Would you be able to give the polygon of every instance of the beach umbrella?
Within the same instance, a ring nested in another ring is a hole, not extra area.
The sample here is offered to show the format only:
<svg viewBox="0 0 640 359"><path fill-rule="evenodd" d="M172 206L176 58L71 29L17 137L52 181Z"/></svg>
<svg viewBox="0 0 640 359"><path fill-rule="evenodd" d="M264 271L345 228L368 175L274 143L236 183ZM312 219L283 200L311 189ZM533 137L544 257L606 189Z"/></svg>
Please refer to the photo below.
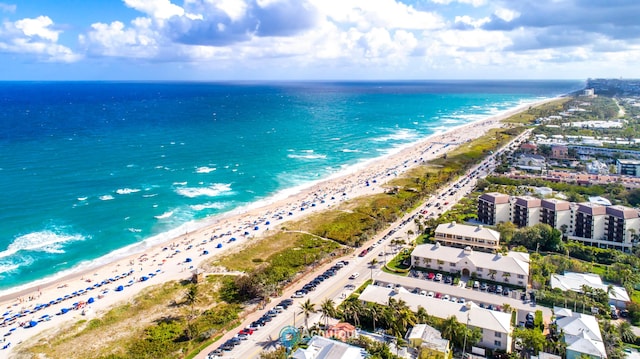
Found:
<svg viewBox="0 0 640 359"><path fill-rule="evenodd" d="M222 243L218 243L216 247L217 248L222 248Z"/></svg>
<svg viewBox="0 0 640 359"><path fill-rule="evenodd" d="M90 303L94 303L95 299L93 297L89 297L91 298L88 298L87 303L92 304Z"/></svg>
<svg viewBox="0 0 640 359"><path fill-rule="evenodd" d="M312 203L311 206L314 207L317 205L314 203Z"/></svg>
<svg viewBox="0 0 640 359"><path fill-rule="evenodd" d="M255 226L254 229L255 230L259 230L259 226Z"/></svg>
<svg viewBox="0 0 640 359"><path fill-rule="evenodd" d="M203 255L206 255L210 253L206 250L204 250L203 253Z"/></svg>
<svg viewBox="0 0 640 359"><path fill-rule="evenodd" d="M149 279L148 277L144 276L143 275L140 279L140 281L145 281Z"/></svg>
<svg viewBox="0 0 640 359"><path fill-rule="evenodd" d="M192 259L190 258L186 258L185 261L187 263L192 262Z"/></svg>
<svg viewBox="0 0 640 359"><path fill-rule="evenodd" d="M232 238L231 237L229 241L232 242L236 241L236 239L237 238L233 237Z"/></svg>
<svg viewBox="0 0 640 359"><path fill-rule="evenodd" d="M65 314L70 310L67 308L62 308L61 310L61 314Z"/></svg>
<svg viewBox="0 0 640 359"><path fill-rule="evenodd" d="M117 287L116 287L115 291L123 291L124 287L121 285Z"/></svg>
<svg viewBox="0 0 640 359"><path fill-rule="evenodd" d="M37 321L31 320L29 323L29 327L35 327L38 323Z"/></svg>
<svg viewBox="0 0 640 359"><path fill-rule="evenodd" d="M270 221L266 221L265 224L266 225L270 225Z"/></svg>

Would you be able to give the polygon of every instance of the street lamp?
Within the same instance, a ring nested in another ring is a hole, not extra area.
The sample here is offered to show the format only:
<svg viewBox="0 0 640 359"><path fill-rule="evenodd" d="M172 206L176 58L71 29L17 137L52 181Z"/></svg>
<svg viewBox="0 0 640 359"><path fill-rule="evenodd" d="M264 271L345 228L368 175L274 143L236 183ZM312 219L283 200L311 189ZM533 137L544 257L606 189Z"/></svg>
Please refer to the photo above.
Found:
<svg viewBox="0 0 640 359"><path fill-rule="evenodd" d="M467 338L468 327L470 318L469 317L469 312L467 312L467 316L466 325L464 336L463 344L462 359L465 359L466 344ZM470 306L469 309L470 311Z"/></svg>

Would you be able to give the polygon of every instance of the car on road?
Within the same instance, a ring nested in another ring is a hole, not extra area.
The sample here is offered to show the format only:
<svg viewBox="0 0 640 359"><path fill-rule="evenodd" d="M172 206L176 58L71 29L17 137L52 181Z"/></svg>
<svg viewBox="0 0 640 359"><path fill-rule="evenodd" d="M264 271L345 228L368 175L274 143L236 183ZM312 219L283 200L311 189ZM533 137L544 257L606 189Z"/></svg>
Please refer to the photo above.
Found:
<svg viewBox="0 0 640 359"><path fill-rule="evenodd" d="M208 359L212 359L221 357L223 355L223 351L222 348L218 348L208 353L207 358Z"/></svg>
<svg viewBox="0 0 640 359"><path fill-rule="evenodd" d="M361 251L358 256L360 257L364 257L368 252L368 251L369 250L365 249Z"/></svg>
<svg viewBox="0 0 640 359"><path fill-rule="evenodd" d="M252 335L254 332L254 330L250 328L245 328L238 332L239 335L245 334L248 335Z"/></svg>
<svg viewBox="0 0 640 359"><path fill-rule="evenodd" d="M349 278L349 279L353 280L358 278L360 274L357 272L353 273Z"/></svg>

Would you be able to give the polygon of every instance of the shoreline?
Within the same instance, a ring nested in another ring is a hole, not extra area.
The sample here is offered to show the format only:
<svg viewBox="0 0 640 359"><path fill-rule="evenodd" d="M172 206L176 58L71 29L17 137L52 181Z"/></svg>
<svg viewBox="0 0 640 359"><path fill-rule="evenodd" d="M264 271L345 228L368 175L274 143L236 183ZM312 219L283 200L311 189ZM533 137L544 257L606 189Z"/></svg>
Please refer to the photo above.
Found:
<svg viewBox="0 0 640 359"><path fill-rule="evenodd" d="M346 200L370 194L381 193L387 181L424 162L437 157L483 134L490 129L504 126L501 121L530 107L534 107L563 97L564 95L522 104L494 115L452 128L444 132L433 134L421 140L393 150L388 154L363 161L324 179L300 186L298 190L286 189L267 197L225 213L189 223L198 227L189 232L177 234L182 228L166 232L167 241L160 243L139 242L112 252L102 258L114 256L109 262L77 270L39 284L31 284L24 288L0 296L0 304L12 312L32 308L34 304L47 303L82 290L83 294L73 295L78 299L64 300L46 307L36 316L31 311L14 322L34 320L46 313L55 318L50 321L43 321L33 328L18 329L6 339L16 343L22 342L49 328L54 328L69 320L74 320L91 318L119 302L130 299L145 287L173 280L189 278L191 271L219 254L225 254L231 249L241 246L252 238L268 235L270 226L275 227L292 220L297 220L309 214L328 209ZM62 321L54 315L71 302L97 296L103 295L89 306L91 312L82 317L66 314ZM102 287L88 288L120 273L124 275L108 284L109 291L104 293ZM120 258L113 255L119 251L124 252L139 246L138 252L123 253ZM118 284L126 286L122 291L114 290ZM148 271L148 280L140 280ZM0 327L0 332L4 332L5 328ZM293 192L283 196L288 190ZM15 323L6 327L16 327ZM468 128L477 130L463 131ZM222 248L212 248L218 245Z"/></svg>

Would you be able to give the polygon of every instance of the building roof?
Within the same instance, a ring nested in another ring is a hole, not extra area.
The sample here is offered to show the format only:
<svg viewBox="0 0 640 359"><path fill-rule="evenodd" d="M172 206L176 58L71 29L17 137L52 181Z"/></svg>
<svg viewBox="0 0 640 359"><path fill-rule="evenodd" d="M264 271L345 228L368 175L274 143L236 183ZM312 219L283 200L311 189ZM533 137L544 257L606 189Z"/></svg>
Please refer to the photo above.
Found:
<svg viewBox="0 0 640 359"><path fill-rule="evenodd" d="M606 207L606 213L609 215L620 218L629 219L636 218L640 217L640 212L636 209L619 205L615 205Z"/></svg>
<svg viewBox="0 0 640 359"><path fill-rule="evenodd" d="M567 350L571 350L577 352L595 356L597 357L606 358L607 356L597 319L593 316L579 313L572 313L572 316L563 317L555 320L558 328L563 331L565 341L567 344Z"/></svg>
<svg viewBox="0 0 640 359"><path fill-rule="evenodd" d="M496 192L488 192L490 193L485 193L480 196L479 199L484 200L484 201L496 204L504 204L509 203L509 195L504 194Z"/></svg>
<svg viewBox="0 0 640 359"><path fill-rule="evenodd" d="M422 345L423 345L441 352L446 352L449 347L449 340L442 338L440 331L426 324L417 324L409 330L407 334L405 339L410 340L415 339L419 339L423 342Z"/></svg>
<svg viewBox="0 0 640 359"><path fill-rule="evenodd" d="M601 279L597 274L589 273L583 273L567 272L563 275L557 274L552 274L550 280L552 289L559 288L564 291L568 290L576 292L582 292L582 286L585 285L595 289L600 289L606 292L608 291L608 285L603 283ZM618 301L629 302L630 298L625 288L618 286L613 286L609 296L610 299Z"/></svg>
<svg viewBox="0 0 640 359"><path fill-rule="evenodd" d="M621 164L638 165L640 165L640 160L634 159L618 159L617 162L619 162Z"/></svg>
<svg viewBox="0 0 640 359"><path fill-rule="evenodd" d="M489 270L493 269L502 272L507 272L515 274L529 275L529 254L521 252L510 252L506 255L497 254L474 251L467 248L463 249L459 248L444 246L437 244L424 244L416 246L412 252L412 256L437 260L444 260L456 263L463 260L469 260L477 267L485 268Z"/></svg>
<svg viewBox="0 0 640 359"><path fill-rule="evenodd" d="M417 311L420 306L428 310L429 314L443 319L454 315L460 323L467 323L471 326L491 330L496 332L507 333L511 333L511 324L510 326L511 315L507 313L481 308L473 303L469 302L462 304L412 293L401 287L396 289L391 289L374 285L368 285L358 298L363 301L377 303L383 305L387 305L390 297L399 300L403 300L413 311ZM429 310L429 308L437 308L437 310Z"/></svg>
<svg viewBox="0 0 640 359"><path fill-rule="evenodd" d="M606 214L606 207L602 205L597 203L587 202L583 202L578 204L578 208L577 210L578 212L582 212L593 216L598 215L602 215ZM595 197L589 197L590 200Z"/></svg>
<svg viewBox="0 0 640 359"><path fill-rule="evenodd" d="M540 207L542 201L538 198L530 196L518 196L516 197L515 198L515 204L519 206L529 208Z"/></svg>
<svg viewBox="0 0 640 359"><path fill-rule="evenodd" d="M551 199L545 199L541 200L541 207L555 211L559 211L570 210L570 202L558 199L553 198Z"/></svg>
<svg viewBox="0 0 640 359"><path fill-rule="evenodd" d="M477 238L481 239L494 241L499 242L500 237L500 233L494 230L489 229L485 228L481 225L477 226L473 226L461 224L459 224L455 222L440 224L435 230L435 234L439 233L473 238Z"/></svg>
<svg viewBox="0 0 640 359"><path fill-rule="evenodd" d="M361 348L344 343L339 341L333 340L318 336L314 336L310 340L306 349L299 348L292 354L292 358L297 359L349 359L366 358Z"/></svg>

